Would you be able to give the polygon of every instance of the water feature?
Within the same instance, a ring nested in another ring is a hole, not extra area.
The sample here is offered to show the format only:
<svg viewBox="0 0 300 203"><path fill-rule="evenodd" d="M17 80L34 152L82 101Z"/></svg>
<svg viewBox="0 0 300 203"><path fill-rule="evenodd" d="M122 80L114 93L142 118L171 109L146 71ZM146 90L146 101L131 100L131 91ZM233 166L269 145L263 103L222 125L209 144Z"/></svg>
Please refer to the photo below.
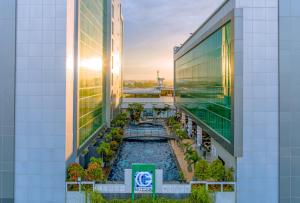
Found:
<svg viewBox="0 0 300 203"><path fill-rule="evenodd" d="M179 171L177 167L175 158L172 153L172 149L167 141L125 141L122 145L118 156L114 164L111 172L108 179L110 181L124 181L124 169L130 169L132 163L151 163L155 164L157 169L163 169L163 179L165 182L172 181L178 181L179 177Z"/></svg>

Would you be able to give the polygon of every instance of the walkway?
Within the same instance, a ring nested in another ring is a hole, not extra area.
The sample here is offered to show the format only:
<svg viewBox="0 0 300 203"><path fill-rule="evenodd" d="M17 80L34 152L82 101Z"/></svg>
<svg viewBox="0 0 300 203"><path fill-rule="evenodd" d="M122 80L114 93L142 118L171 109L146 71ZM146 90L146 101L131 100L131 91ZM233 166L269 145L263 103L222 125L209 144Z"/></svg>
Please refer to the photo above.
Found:
<svg viewBox="0 0 300 203"><path fill-rule="evenodd" d="M171 135L172 134L167 133L165 127L162 125L149 123L145 123L138 126L130 126L126 128L125 127L124 140L135 139L147 139L145 140L153 138L156 139L175 139L177 138Z"/></svg>
<svg viewBox="0 0 300 203"><path fill-rule="evenodd" d="M186 160L185 161L185 156L183 151L179 148L176 142L177 141L172 140L168 142L170 143L170 144L173 149L174 153L175 154L179 165L181 170L183 173L186 181L188 181L188 182L193 180L193 173L194 175L193 168L191 172L190 170L189 172L188 168L188 164Z"/></svg>

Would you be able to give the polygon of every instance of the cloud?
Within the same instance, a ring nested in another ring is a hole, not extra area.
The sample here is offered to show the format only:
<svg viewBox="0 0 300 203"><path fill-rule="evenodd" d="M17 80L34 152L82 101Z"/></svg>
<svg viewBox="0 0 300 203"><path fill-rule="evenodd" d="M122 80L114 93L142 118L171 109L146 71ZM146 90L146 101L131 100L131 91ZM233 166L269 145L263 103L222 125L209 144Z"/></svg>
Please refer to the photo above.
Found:
<svg viewBox="0 0 300 203"><path fill-rule="evenodd" d="M125 78L132 79L136 77L135 75L142 75L142 73L147 73L148 77L155 77L156 71L157 69L161 69L162 74L166 74L165 78L172 79L173 65L173 47L183 42L189 37L190 33L194 32L204 21L224 0L123 0L123 13L125 20Z"/></svg>

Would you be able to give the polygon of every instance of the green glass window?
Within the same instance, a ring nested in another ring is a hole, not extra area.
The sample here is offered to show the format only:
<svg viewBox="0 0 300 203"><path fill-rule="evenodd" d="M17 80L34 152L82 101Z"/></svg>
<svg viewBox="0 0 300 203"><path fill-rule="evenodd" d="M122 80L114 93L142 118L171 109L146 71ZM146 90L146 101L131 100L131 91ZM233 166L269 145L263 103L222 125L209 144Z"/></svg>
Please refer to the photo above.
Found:
<svg viewBox="0 0 300 203"><path fill-rule="evenodd" d="M231 48L232 44L231 39L231 23L229 22L223 26L194 48L175 61L175 70L176 100L176 104L187 111L204 124L227 141L232 143L231 118L231 86L232 80L231 76L232 66Z"/></svg>
<svg viewBox="0 0 300 203"><path fill-rule="evenodd" d="M79 54L78 77L79 85L78 91L79 99L78 103L79 107L79 122L78 120L79 146L86 140L97 130L102 126L103 122L103 55L104 45L103 41L104 37L104 32L103 28L104 20L104 0L80 0L79 9Z"/></svg>

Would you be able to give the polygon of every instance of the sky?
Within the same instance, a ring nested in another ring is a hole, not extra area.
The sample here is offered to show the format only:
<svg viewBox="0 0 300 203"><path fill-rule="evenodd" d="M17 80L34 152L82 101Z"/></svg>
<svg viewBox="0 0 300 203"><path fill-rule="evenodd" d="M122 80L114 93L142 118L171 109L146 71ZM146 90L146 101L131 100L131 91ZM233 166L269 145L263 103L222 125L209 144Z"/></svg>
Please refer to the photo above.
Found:
<svg viewBox="0 0 300 203"><path fill-rule="evenodd" d="M160 75L168 80L172 80L173 76L173 47L182 43L190 36L190 33L194 32L211 14L224 0L123 0L123 14L125 21L125 39L124 44L125 48L124 53L124 80L156 80L156 71L160 70Z"/></svg>

